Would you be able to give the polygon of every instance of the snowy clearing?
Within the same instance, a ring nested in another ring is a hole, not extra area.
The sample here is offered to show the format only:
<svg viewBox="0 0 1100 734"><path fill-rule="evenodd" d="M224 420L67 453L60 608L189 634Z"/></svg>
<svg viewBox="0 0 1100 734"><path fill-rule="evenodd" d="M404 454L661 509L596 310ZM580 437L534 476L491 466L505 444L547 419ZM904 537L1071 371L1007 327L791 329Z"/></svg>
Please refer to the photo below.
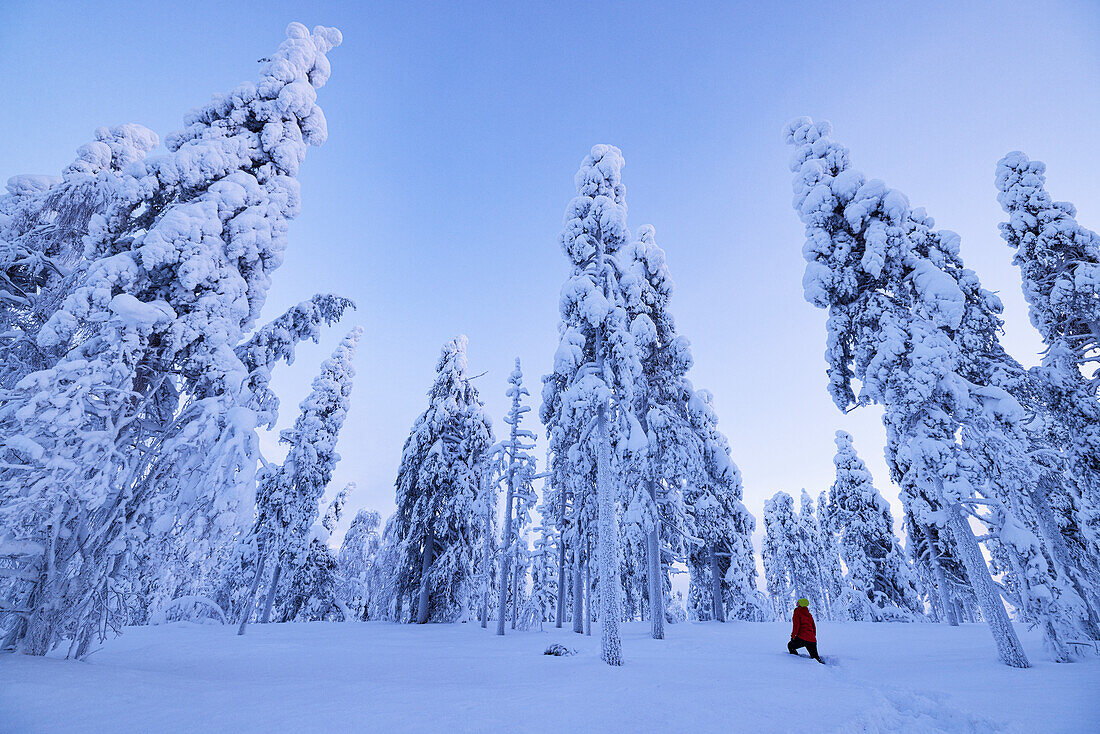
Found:
<svg viewBox="0 0 1100 734"><path fill-rule="evenodd" d="M563 630L510 633L501 638L475 624L413 626L388 623L321 623L253 625L242 639L233 628L185 623L130 629L82 662L8 654L0 656L0 732L381 731L561 732L565 731L822 732L1085 732L1100 724L1100 657L1062 666L1043 659L1040 635L1020 630L1035 667L1026 671L999 664L984 625L820 623L822 654L838 656L837 666L822 666L784 652L790 623L674 624L666 641L648 640L648 623L624 624L625 667L612 669L600 660L598 629L588 638ZM573 657L554 657L541 654L554 641L579 651Z"/></svg>

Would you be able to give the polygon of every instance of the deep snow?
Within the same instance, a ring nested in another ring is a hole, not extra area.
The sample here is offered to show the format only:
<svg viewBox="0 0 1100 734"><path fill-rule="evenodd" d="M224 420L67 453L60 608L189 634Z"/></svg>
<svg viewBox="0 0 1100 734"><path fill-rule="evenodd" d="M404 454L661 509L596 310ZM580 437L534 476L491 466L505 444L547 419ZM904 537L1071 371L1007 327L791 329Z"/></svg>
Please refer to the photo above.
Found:
<svg viewBox="0 0 1100 734"><path fill-rule="evenodd" d="M625 667L613 669L600 661L598 629L589 638L564 630L510 633L501 638L475 624L413 626L382 623L253 624L244 638L234 635L235 627L185 624L127 629L84 662L0 654L0 732L207 731L259 732L338 731L391 732L450 731L521 732L615 731L772 732L1084 732L1100 726L1100 656L1065 666L1045 661L1037 633L1019 630L1035 667L1020 671L1000 664L985 625L818 623L821 653L839 657L835 667L787 655L788 623L672 624L664 642L648 639L649 623L624 624ZM555 640L579 651L572 657L545 656L542 651Z"/></svg>

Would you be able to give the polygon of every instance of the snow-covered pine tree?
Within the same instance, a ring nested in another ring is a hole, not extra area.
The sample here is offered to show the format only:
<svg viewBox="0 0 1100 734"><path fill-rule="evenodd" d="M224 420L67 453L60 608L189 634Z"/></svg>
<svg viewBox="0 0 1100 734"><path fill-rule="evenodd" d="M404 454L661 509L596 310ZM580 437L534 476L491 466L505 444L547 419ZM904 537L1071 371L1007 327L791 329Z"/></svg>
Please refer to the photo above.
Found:
<svg viewBox="0 0 1100 734"><path fill-rule="evenodd" d="M1081 371L1084 364L1097 362L1100 340L1100 237L1076 222L1076 208L1068 202L1055 202L1045 188L1045 164L1013 151L998 163L996 175L999 202L1010 219L999 226L1006 243L1015 250L1014 262L1020 269L1024 294L1029 306L1031 319L1047 347L1041 367L1032 369L1040 396L1049 409L1044 417L1046 440L1063 450L1072 481L1063 481L1055 471L1045 474L1043 496L1051 499L1050 522L1057 525L1064 548L1055 548L1081 596L1089 606L1095 637L1100 593L1095 579L1100 578L1100 474L1100 405L1096 398L1096 380L1088 381Z"/></svg>
<svg viewBox="0 0 1100 734"><path fill-rule="evenodd" d="M122 170L160 144L155 133L137 124L97 128L94 141L79 148L76 160L65 169L61 178L36 175L14 176L7 183L7 195L0 195L0 388L11 388L27 374L52 367L70 345L55 345L47 349L38 344L37 335L79 281L86 265L83 238L88 232L89 220L95 215L104 216L119 197Z"/></svg>
<svg viewBox="0 0 1100 734"><path fill-rule="evenodd" d="M135 520L136 527L146 536L142 546L131 551L123 569L132 590L127 599L137 621L179 596L213 596L224 611L236 619L255 568L255 548L237 543L238 527L217 523L217 505L209 503L192 507L188 515L178 516L173 511L179 495L193 490L195 473L206 463L204 453L219 436L211 432L198 432L204 414L195 407L205 399L199 394L184 395L171 428L172 436L164 441L146 479L152 499ZM297 344L308 339L318 343L322 324L334 324L353 303L335 295L320 294L291 308L271 322L257 329L234 350L250 376L237 402L255 414L257 426L273 427L278 418L279 401L269 387L271 372L279 362L293 363Z"/></svg>
<svg viewBox="0 0 1100 734"><path fill-rule="evenodd" d="M851 435L837 430L835 438L837 452L834 458L836 477L828 496L829 530L838 534L841 555L847 570L846 584L850 590L850 612L854 620L884 621L919 614L921 610L910 567L893 531L893 520L889 505L874 486L872 476L857 453Z"/></svg>
<svg viewBox="0 0 1100 734"><path fill-rule="evenodd" d="M503 636L509 590L511 586L514 610L517 586L516 582L509 583L511 569L520 540L530 519L530 512L535 503L533 480L535 472L535 459L529 452L534 446L535 434L521 427L523 416L532 409L523 404L523 397L531 395L524 386L520 360L517 356L514 368L509 377L509 386L506 393L511 400L511 408L503 420L509 427L509 438L499 445L505 455L504 466L505 497L502 547L500 555L501 579L499 593L497 634ZM516 620L513 613L513 629Z"/></svg>
<svg viewBox="0 0 1100 734"><path fill-rule="evenodd" d="M323 517L311 526L309 543L304 557L293 571L286 605L282 612L283 621L315 621L335 618L338 612L345 622L351 618L350 612L338 595L339 566L336 554L328 547L328 542L343 513L343 507L354 483L342 489L331 501Z"/></svg>
<svg viewBox="0 0 1100 734"><path fill-rule="evenodd" d="M627 245L625 190L621 181L622 156L618 148L597 144L585 158L575 178L577 193L566 211L561 245L572 266L572 273L562 289L560 303L561 321L553 374L544 379L542 416L549 433L555 476L567 473L561 462L571 461L577 479L594 471L596 481L586 489L582 482L573 482L574 505L584 505L583 493L591 495L594 488L597 522L598 578L604 582L599 590L602 658L610 665L622 665L621 638L619 632L622 605L619 578L620 561L618 504L621 487L621 470L627 454L644 450L647 440L632 412L635 384L641 374L622 294L620 252Z"/></svg>
<svg viewBox="0 0 1100 734"><path fill-rule="evenodd" d="M360 509L346 532L337 557L338 567L338 593L344 604L359 618L365 620L370 619L373 598L378 594L381 570L376 563L381 541L378 530L381 520L380 514L375 510Z"/></svg>
<svg viewBox="0 0 1100 734"><path fill-rule="evenodd" d="M888 440L887 458L908 512L916 522L950 530L1004 663L1017 667L1029 666L967 518L976 516L992 528L988 536L993 543L1009 542L1012 554L1030 568L1025 577L1031 590L1055 593L1047 568L1039 568L1033 535L1014 533L1021 526L1010 509L1019 497L993 497L994 512L985 516L978 508L999 491L1022 495L1027 488L983 485L979 478L990 475L981 462L989 457L1005 464L994 467L994 474L1030 481L1013 473L1021 468L1012 457L1026 455L1018 402L998 385L974 383L960 373L960 345L954 340L966 313L967 299L958 281L942 268L958 261L958 236L934 231L922 210L910 210L906 197L877 181L867 181L849 166L848 151L828 137L829 127L802 117L787 126L787 141L797 149L790 166L795 173L795 206L807 228L804 256L808 263L804 283L807 301L830 310L828 350L830 390L838 407L882 403ZM853 391L852 378L860 380L860 396Z"/></svg>
<svg viewBox="0 0 1100 734"><path fill-rule="evenodd" d="M452 621L469 616L478 601L474 560L482 543L481 476L483 455L493 443L492 423L468 374L466 336L460 336L444 345L436 367L437 376L429 394L429 406L416 420L405 444L396 484L396 510L392 538L398 546L399 560L392 569L398 604L404 604L403 595L416 594L415 622Z"/></svg>
<svg viewBox="0 0 1100 734"><path fill-rule="evenodd" d="M320 144L326 136L324 117L315 103L316 91L330 76L326 52L341 41L337 30L294 23L287 28L287 39L263 67L259 84L246 84L187 117L187 129L168 138L168 155L132 162L121 175L118 193L106 216L91 216L84 251L89 263L80 283L37 334L37 343L47 351L74 344L53 367L28 375L11 390L0 410L0 435L10 436L0 457L6 467L0 474L0 525L26 576L26 588L18 592L21 609L2 645L40 656L68 637L70 656L83 657L95 636L114 624L109 610L116 607L116 579L135 534L131 521L148 505L154 485L145 480L172 418L173 394L198 391L209 395L196 434L214 435L190 493L178 496L173 515L187 515L195 505L208 504L219 525L243 523L254 489L256 420L252 411L237 409L246 372L233 350L257 315L285 246L286 223L300 207L296 177L307 144Z"/></svg>
<svg viewBox="0 0 1100 734"><path fill-rule="evenodd" d="M693 583L700 591L709 584L710 615L701 617L724 622L726 618L726 597L733 597L742 613L757 603L755 564L744 557L750 549L746 535L756 523L742 503L741 473L731 458L728 441L719 429L712 394L706 390L692 391L686 405L689 425L694 434L694 445L684 441L680 443L687 466L681 469L687 482L683 492L683 502L693 524L692 533L702 543L694 543L689 553L688 564Z"/></svg>
<svg viewBox="0 0 1100 734"><path fill-rule="evenodd" d="M238 634L243 634L253 611L253 599L267 559L274 558L275 565L261 620L267 623L284 570L292 574L306 561L313 536L312 528L318 517L320 502L340 456L335 451L338 436L346 417L355 373L352 363L363 330L356 326L322 364L320 372L313 381L310 392L300 405L301 412L292 428L280 432L280 441L290 446L281 467L267 467L260 482L257 497L257 516L252 532L243 540L254 549L257 557L255 579L243 607ZM336 562L329 563L318 555L314 560L324 563L329 572L334 571Z"/></svg>

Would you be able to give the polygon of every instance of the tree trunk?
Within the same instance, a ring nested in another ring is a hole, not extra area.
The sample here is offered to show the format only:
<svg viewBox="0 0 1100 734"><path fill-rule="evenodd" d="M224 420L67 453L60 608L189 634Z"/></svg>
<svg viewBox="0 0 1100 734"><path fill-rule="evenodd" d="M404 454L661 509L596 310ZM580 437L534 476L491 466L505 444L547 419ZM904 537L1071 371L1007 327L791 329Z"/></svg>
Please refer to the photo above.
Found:
<svg viewBox="0 0 1100 734"><path fill-rule="evenodd" d="M256 592L261 581L266 559L266 555L261 549L257 555L256 572L252 583L244 604L237 633L239 635L244 635L248 621L252 615Z"/></svg>
<svg viewBox="0 0 1100 734"><path fill-rule="evenodd" d="M608 664L614 666L622 665L622 645L619 627L621 612L621 586L619 582L620 556L619 548L618 519L616 511L616 483L611 471L611 447L606 404L600 404L597 415L597 473L598 529L597 538L601 587L601 639L602 658Z"/></svg>
<svg viewBox="0 0 1100 734"><path fill-rule="evenodd" d="M660 575L661 562L660 555L660 523L656 515L656 492L655 483L651 477L649 484L649 493L655 509L654 526L647 535L647 571L648 593L651 622L651 638L656 639L664 639L665 633L663 586Z"/></svg>
<svg viewBox="0 0 1100 734"><path fill-rule="evenodd" d="M483 588L481 610L481 628L487 628L489 599L491 582L491 556L493 539L491 518L493 509L489 501L489 492L483 475L481 483L486 506L486 512L484 532L483 555Z"/></svg>
<svg viewBox="0 0 1100 734"><path fill-rule="evenodd" d="M272 582L265 601L265 605L262 617L260 622L265 624L269 622L274 600L282 570L282 563L278 562L274 571Z"/></svg>
<svg viewBox="0 0 1100 734"><path fill-rule="evenodd" d="M509 469L506 493L504 528L501 557L500 591L498 605L497 635L504 635L510 579L509 573L514 546L512 534L513 522L513 488L512 473Z"/></svg>
<svg viewBox="0 0 1100 734"><path fill-rule="evenodd" d="M434 528L430 523L422 557L421 582L417 615L417 624L426 624L429 617L429 605L430 591L429 574L433 560L434 550Z"/></svg>
<svg viewBox="0 0 1100 734"><path fill-rule="evenodd" d="M573 632L580 634L584 634L584 579L582 567L586 564L580 551L580 542L574 550L573 571Z"/></svg>
<svg viewBox="0 0 1100 734"><path fill-rule="evenodd" d="M592 598L594 589L591 574L591 564L590 560L586 558L585 567L585 576L584 580L586 589L585 596L585 605L584 624L586 636L591 636L591 626L593 619Z"/></svg>
<svg viewBox="0 0 1100 734"><path fill-rule="evenodd" d="M930 564L935 575L936 593L943 615L950 626L959 626L959 619L951 597L938 549L933 538L928 536L928 544L930 559Z"/></svg>
<svg viewBox="0 0 1100 734"><path fill-rule="evenodd" d="M517 622L518 610L519 580L518 565L512 569L512 607L511 628L515 631Z"/></svg>
<svg viewBox="0 0 1100 734"><path fill-rule="evenodd" d="M977 541L958 504L950 504L947 509L951 526L961 558L983 614L990 628L1002 662L1012 667L1026 668L1030 665L1002 601L999 590L995 586Z"/></svg>
<svg viewBox="0 0 1100 734"><path fill-rule="evenodd" d="M714 543L710 543L709 552L711 575L712 609L712 614L714 619L719 622L725 622L724 601L722 591L722 578L720 571L718 557Z"/></svg>
<svg viewBox="0 0 1100 734"><path fill-rule="evenodd" d="M558 594L555 627L562 629L564 613L564 602L566 590L565 577L565 541L564 522L566 507L565 487L560 487L561 501L559 520L560 525L558 529L559 551L558 578Z"/></svg>

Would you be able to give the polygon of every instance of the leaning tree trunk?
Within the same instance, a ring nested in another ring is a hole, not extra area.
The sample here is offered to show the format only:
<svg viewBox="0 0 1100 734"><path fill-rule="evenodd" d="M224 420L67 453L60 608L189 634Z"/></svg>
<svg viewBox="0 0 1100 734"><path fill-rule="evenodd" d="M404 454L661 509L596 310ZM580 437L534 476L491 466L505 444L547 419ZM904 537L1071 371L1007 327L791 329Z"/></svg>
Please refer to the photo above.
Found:
<svg viewBox="0 0 1100 734"><path fill-rule="evenodd" d="M725 622L724 600L722 593L722 578L719 565L718 556L713 541L709 546L709 555L711 575L712 611L713 618L719 622Z"/></svg>
<svg viewBox="0 0 1100 734"><path fill-rule="evenodd" d="M433 560L435 539L434 534L434 528L429 524L428 532L422 557L421 580L421 585L419 593L419 601L416 621L419 625L427 623L429 616L429 605L430 591L429 574Z"/></svg>
<svg viewBox="0 0 1100 734"><path fill-rule="evenodd" d="M952 504L947 508L950 524L968 577L975 592L983 615L989 625L1002 662L1012 667L1023 668L1031 667L1001 599L1000 592L994 584L978 543L958 504Z"/></svg>
<svg viewBox="0 0 1100 734"><path fill-rule="evenodd" d="M241 617L237 633L239 635L244 635L248 621L252 615L255 598L262 576L266 559L266 555L262 550L258 550L255 576L243 605Z"/></svg>
<svg viewBox="0 0 1100 734"><path fill-rule="evenodd" d="M283 565L280 561L275 568L271 585L265 601L265 605L262 617L261 622L265 624L269 622L275 596L281 575Z"/></svg>
<svg viewBox="0 0 1100 734"><path fill-rule="evenodd" d="M935 539L928 537L929 559L935 578L935 592L949 626L959 626L959 618L951 597L951 593L947 583L946 575L944 571L938 549L935 544Z"/></svg>

